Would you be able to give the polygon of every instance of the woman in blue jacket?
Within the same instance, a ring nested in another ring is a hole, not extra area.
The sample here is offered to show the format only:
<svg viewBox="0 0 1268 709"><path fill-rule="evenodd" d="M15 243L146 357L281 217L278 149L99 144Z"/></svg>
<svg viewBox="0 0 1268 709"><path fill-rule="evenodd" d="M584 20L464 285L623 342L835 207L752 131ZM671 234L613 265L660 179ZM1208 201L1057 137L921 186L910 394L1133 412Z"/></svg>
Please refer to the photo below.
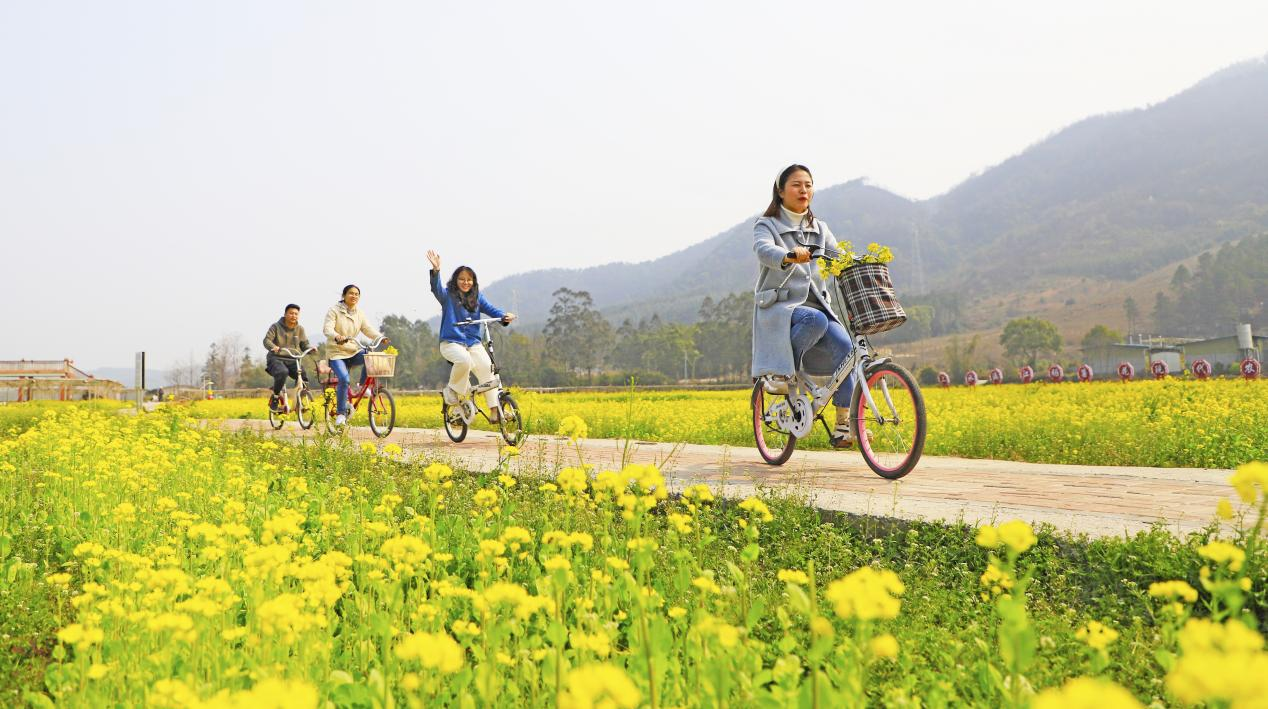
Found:
<svg viewBox="0 0 1268 709"><path fill-rule="evenodd" d="M435 251L429 250L426 257L431 265L430 276L431 290L443 309L439 335L441 356L453 364L448 384L442 392L446 402L452 405L468 393L470 386L469 374L474 372L479 383L486 384L493 379L492 364L481 340L480 325L456 326L459 321L477 319L483 314L500 319L508 325L516 316L496 308L480 293L476 274L468 266L459 266L453 273L447 284L443 286L440 279L440 257ZM491 420L497 422L499 416L498 389L494 388L485 393Z"/></svg>

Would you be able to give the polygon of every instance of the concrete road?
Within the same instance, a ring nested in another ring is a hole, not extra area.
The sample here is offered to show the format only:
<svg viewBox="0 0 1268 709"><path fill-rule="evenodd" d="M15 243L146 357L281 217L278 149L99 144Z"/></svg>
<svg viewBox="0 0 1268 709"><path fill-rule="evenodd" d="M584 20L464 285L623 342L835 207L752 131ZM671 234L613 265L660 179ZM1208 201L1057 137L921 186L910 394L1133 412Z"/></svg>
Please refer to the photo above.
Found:
<svg viewBox="0 0 1268 709"><path fill-rule="evenodd" d="M619 441L606 438L582 441L584 460L600 469L618 468L622 461L657 464L675 490L702 481L728 497L746 497L759 488L779 489L806 497L808 503L822 509L895 518L997 523L1018 517L1032 523L1046 522L1071 532L1102 536L1137 532L1161 521L1174 534L1202 528L1213 520L1217 500L1234 495L1227 481L1233 471L1216 469L1083 466L924 456L914 471L900 481L888 481L873 474L856 451L797 451L786 465L772 468L760 459L755 448ZM443 461L470 470L489 470L498 462L500 438L489 432L472 430L464 442L455 444L439 429L395 429L387 439L375 439L367 427L353 427L347 434L355 440L400 445L411 459ZM577 453L564 437L529 435L512 467L519 474L550 474L561 467L577 464ZM270 431L266 421L229 420L209 423L230 430ZM273 436L286 437L318 437L321 423L306 433L290 422Z"/></svg>

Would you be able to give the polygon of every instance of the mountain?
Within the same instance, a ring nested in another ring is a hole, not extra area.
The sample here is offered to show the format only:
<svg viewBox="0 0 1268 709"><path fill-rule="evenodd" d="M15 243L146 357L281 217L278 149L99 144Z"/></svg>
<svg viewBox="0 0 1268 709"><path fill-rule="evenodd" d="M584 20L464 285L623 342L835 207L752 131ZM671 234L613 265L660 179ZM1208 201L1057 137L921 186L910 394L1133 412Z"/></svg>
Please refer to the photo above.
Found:
<svg viewBox="0 0 1268 709"><path fill-rule="evenodd" d="M978 298L1074 277L1129 281L1215 246L1268 230L1268 64L1262 58L1230 67L1165 101L1145 108L1088 118L1050 136L1025 151L931 199L915 202L857 180L818 191L813 211L829 223L837 237L862 245L875 241L891 246L897 256L890 269L900 293L967 292ZM515 301L526 325L545 322L557 287L590 291L596 306L615 324L657 313L665 320L692 321L702 298L750 289L756 274L750 216L730 229L664 258L636 264L617 263L577 270L552 269L515 275L486 286L501 302Z"/></svg>
<svg viewBox="0 0 1268 709"><path fill-rule="evenodd" d="M135 367L101 367L88 372L98 379L107 379L119 382L129 388L134 387L135 375ZM168 385L168 374L165 370L147 369L146 374L146 385L151 388Z"/></svg>

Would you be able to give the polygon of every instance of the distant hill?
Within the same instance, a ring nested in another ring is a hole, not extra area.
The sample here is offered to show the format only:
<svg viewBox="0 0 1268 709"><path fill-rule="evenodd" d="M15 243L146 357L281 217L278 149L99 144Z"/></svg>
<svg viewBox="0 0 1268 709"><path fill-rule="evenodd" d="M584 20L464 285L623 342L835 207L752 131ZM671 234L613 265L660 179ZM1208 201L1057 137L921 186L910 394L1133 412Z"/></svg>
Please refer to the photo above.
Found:
<svg viewBox="0 0 1268 709"><path fill-rule="evenodd" d="M107 379L119 382L129 388L134 387L135 371L134 367L103 367L89 371L91 375L100 379ZM168 373L164 370L147 369L146 376L146 384L150 389L169 384Z"/></svg>
<svg viewBox="0 0 1268 709"><path fill-rule="evenodd" d="M933 199L915 202L857 180L819 190L813 207L839 237L862 245L874 240L891 246L898 257L891 269L901 292L958 291L978 297L1036 288L1072 277L1131 281L1211 247L1268 230L1268 63L1260 59L1227 68L1164 102L1145 108L1089 118L1058 132L1017 155ZM554 269L514 275L486 286L501 302L515 300L526 325L544 323L557 287L589 290L597 306L613 323L658 314L665 320L692 320L704 295L718 296L751 288L757 270L751 251L751 215L734 227L667 257L636 264L618 263L577 270Z"/></svg>

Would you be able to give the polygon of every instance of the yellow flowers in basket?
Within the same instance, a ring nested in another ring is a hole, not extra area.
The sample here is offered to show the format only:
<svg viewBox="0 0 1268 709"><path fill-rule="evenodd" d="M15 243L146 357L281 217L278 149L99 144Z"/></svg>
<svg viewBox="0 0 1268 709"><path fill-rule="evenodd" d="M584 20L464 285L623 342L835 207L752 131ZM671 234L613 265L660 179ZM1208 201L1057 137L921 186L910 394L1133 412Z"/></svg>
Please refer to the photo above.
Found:
<svg viewBox="0 0 1268 709"><path fill-rule="evenodd" d="M837 255L829 260L820 260L819 265L820 275L825 278L839 276L856 263L887 264L893 260L893 253L889 247L880 245L875 242L869 243L865 252L861 254L855 252L851 241L838 241Z"/></svg>

